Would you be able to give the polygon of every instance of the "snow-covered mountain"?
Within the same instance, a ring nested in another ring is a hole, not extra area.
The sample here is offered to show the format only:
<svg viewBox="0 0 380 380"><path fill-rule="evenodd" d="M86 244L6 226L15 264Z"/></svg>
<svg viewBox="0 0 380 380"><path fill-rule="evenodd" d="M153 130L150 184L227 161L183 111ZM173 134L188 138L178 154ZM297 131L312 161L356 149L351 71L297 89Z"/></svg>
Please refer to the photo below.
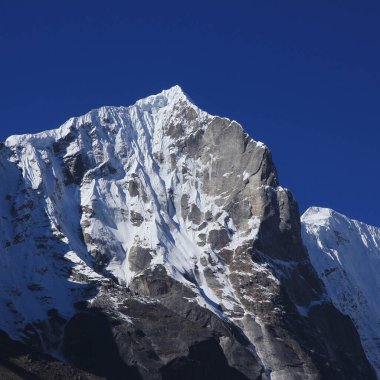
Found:
<svg viewBox="0 0 380 380"><path fill-rule="evenodd" d="M309 253L311 263L324 283L328 294L334 304L342 313L350 316L357 328L365 351L370 361L376 370L378 378L380 378L380 281L379 273L380 269L380 228L373 227L349 218L331 209L312 207L307 210L301 218L303 237Z"/></svg>
<svg viewBox="0 0 380 380"><path fill-rule="evenodd" d="M365 355L353 322L333 306L304 249L297 205L289 191L281 187L268 148L250 137L237 122L208 114L194 105L179 87L175 86L128 107L103 107L68 121L58 129L33 135L11 136L0 148L0 241L0 328L16 339L43 350L84 370L110 378L169 379L173 378L284 379L372 379L374 375Z"/></svg>

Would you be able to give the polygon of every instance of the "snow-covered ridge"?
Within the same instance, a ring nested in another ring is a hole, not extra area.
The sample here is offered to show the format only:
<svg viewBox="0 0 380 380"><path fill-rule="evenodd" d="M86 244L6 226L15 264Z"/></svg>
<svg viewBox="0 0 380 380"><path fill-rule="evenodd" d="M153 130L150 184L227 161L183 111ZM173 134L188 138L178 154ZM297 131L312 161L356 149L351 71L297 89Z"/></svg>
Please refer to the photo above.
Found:
<svg viewBox="0 0 380 380"><path fill-rule="evenodd" d="M325 208L312 207L307 210L301 218L303 238L308 250L312 264L325 285L329 296L341 312L350 316L357 327L364 348L380 379L380 305L379 301L380 293L380 229L349 218L333 210Z"/></svg>
<svg viewBox="0 0 380 380"><path fill-rule="evenodd" d="M70 132L71 128L77 128L85 124L98 121L98 118L107 118L108 113L129 113L133 108L137 108L144 112L155 113L162 109L171 109L179 102L185 102L195 107L191 100L179 86L175 85L169 89L165 90L158 94L149 96L143 99L138 100L134 105L128 106L104 106L97 109L94 109L82 116L76 117L72 117L57 129L48 130L33 134L12 135L6 139L5 144L7 146L13 146L22 144L28 141L35 141L42 140L48 144L58 139L66 137Z"/></svg>

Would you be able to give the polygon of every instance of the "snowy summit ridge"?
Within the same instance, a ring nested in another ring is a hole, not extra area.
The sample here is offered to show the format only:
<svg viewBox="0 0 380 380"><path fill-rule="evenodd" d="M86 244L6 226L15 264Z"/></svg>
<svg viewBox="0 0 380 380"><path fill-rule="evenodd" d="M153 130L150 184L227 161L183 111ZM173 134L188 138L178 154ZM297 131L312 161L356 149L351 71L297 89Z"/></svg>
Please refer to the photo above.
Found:
<svg viewBox="0 0 380 380"><path fill-rule="evenodd" d="M174 86L155 95L152 95L137 101L134 105L126 107L124 106L104 106L93 110L82 116L69 118L70 119L57 129L49 130L34 134L13 135L6 139L5 144L9 146L20 144L30 139L51 138L49 139L63 137L69 133L70 127L74 126L79 127L88 121L95 120L96 122L97 115L107 115L108 112L123 112L123 109L127 114L130 109L134 108L139 109L144 112L155 113L164 108L170 110L179 102L185 102L189 104L193 104L188 96L179 85L174 85Z"/></svg>

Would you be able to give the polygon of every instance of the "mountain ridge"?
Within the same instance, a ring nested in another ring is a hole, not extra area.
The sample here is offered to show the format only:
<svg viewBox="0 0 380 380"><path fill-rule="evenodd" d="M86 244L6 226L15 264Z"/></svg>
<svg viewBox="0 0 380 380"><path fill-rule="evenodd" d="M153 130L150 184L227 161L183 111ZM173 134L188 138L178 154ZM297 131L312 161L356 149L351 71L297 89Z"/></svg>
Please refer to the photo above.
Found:
<svg viewBox="0 0 380 380"><path fill-rule="evenodd" d="M331 209L313 207L308 209L301 218L303 229L303 238L308 249L313 266L324 283L328 294L341 312L350 316L357 327L365 350L368 357L376 369L378 378L380 376L380 336L379 332L380 312L377 301L380 288L380 283L377 279L377 269L380 265L380 228L368 225L362 222L351 219Z"/></svg>
<svg viewBox="0 0 380 380"><path fill-rule="evenodd" d="M178 86L155 95L141 100L129 107L103 107L76 118L71 118L58 129L37 134L9 137L0 151L0 177L6 185L0 188L0 227L4 232L1 240L2 260L0 269L3 291L0 295L0 309L5 317L0 326L13 338L22 339L97 375L106 375L115 360L120 371L129 369L143 378L169 378L190 373L201 378L221 378L217 367L209 367L200 353L207 348L221 367L237 378L288 379L346 378L352 375L365 379L374 378L362 348L357 333L350 319L342 315L326 298L324 286L312 267L302 241L298 207L291 193L280 185L270 151L264 144L253 140L237 122L208 114L190 102ZM89 341L102 365L83 354L83 343ZM103 350L107 347L121 356L112 358ZM82 341L75 339L81 331ZM101 341L109 342L102 348Z"/></svg>

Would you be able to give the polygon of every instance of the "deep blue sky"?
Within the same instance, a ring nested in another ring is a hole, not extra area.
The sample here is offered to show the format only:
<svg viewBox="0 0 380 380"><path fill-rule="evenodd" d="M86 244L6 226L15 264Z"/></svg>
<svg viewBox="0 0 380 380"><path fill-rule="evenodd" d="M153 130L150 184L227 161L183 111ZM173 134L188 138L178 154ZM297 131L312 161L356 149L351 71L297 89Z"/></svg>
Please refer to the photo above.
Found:
<svg viewBox="0 0 380 380"><path fill-rule="evenodd" d="M263 141L271 148L282 184L293 191L302 211L310 205L326 206L368 223L380 226L380 175L379 171L380 153L379 143L380 133L380 2L368 0L274 1L269 0L203 1L88 1L0 0L0 141L12 134L28 133L57 127L71 116L82 114L101 105L129 105L139 98L158 92L178 83L199 106L211 113L230 117L240 122L254 138Z"/></svg>

